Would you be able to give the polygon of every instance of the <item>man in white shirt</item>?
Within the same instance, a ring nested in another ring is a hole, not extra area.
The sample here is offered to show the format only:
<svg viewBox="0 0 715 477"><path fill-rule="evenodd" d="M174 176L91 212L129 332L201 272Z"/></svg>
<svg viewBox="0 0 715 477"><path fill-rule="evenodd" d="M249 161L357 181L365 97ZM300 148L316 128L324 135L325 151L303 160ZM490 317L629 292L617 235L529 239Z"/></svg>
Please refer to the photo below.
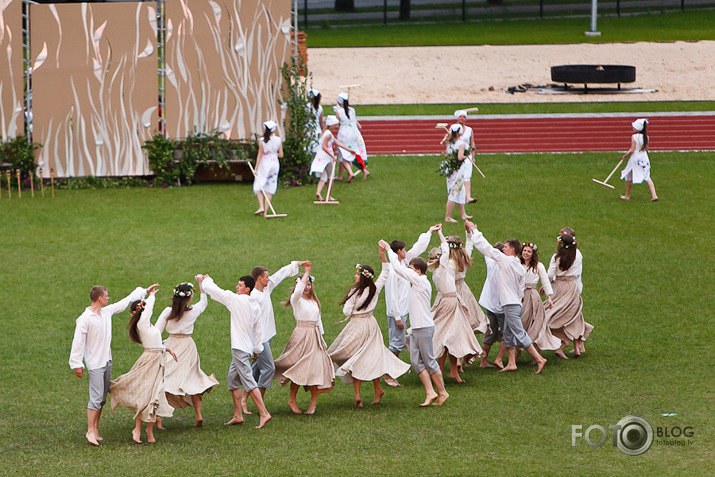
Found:
<svg viewBox="0 0 715 477"><path fill-rule="evenodd" d="M474 247L484 255L494 260L499 267L498 290L499 301L503 309L505 319L502 333L509 357L507 366L503 368L500 372L516 370L516 344L520 345L533 357L537 364L536 375L541 372L547 361L536 349L525 331L521 322L521 314L525 272L518 257L522 245L517 239L509 239L505 241L502 253L492 247L477 228L475 224L469 221L465 221L466 230L471 234L471 239Z"/></svg>
<svg viewBox="0 0 715 477"><path fill-rule="evenodd" d="M497 263L490 258L485 256L486 272L486 277L478 303L484 308L489 322L489 331L484 337L481 345L483 352L480 362L480 368L495 367L487 361L491 346L496 342L504 327L504 314L498 296L498 279L499 269ZM502 252L504 245L501 241L494 244L494 248ZM503 368L502 361L498 359L495 363L498 367ZM503 340L499 340L503 345Z"/></svg>
<svg viewBox="0 0 715 477"><path fill-rule="evenodd" d="M434 332L434 323L430 309L432 288L429 280L425 275L427 268L427 264L424 259L417 257L412 258L408 267L404 265L397 255L384 240L380 240L380 248L387 251L392 271L412 285L408 295L408 308L411 319L411 333L409 349L411 363L422 383L426 393L426 399L420 406L425 407L431 405L436 399L436 405L442 405L449 396L445 389L442 373L438 364L434 357L432 341ZM432 381L437 389L437 393L435 393Z"/></svg>
<svg viewBox="0 0 715 477"><path fill-rule="evenodd" d="M231 321L230 328L232 360L229 370L227 380L228 388L232 395L234 406L234 416L225 425L243 424L244 420L242 413L242 396L241 387L252 398L259 413L259 424L256 428L262 428L271 417L267 410L252 373L250 362L251 357L255 358L264 350L261 341L263 333L258 304L251 298L250 294L255 282L250 276L244 276L240 278L236 287L236 293L219 288L210 276L203 275L202 288L213 299L224 305L230 311Z"/></svg>
<svg viewBox="0 0 715 477"><path fill-rule="evenodd" d="M154 289L157 285L153 285L147 289L138 287L129 295L120 301L110 305L108 293L104 286L94 286L90 292L91 305L76 319L76 324L69 362L70 367L78 378L82 378L84 373L83 359L86 364L89 377L89 400L87 410L87 417L88 429L86 435L87 441L96 447L102 439L98 430L98 424L110 385L112 366L111 344L112 334L112 324L111 319L113 315L123 312L131 302L143 298L149 289Z"/></svg>

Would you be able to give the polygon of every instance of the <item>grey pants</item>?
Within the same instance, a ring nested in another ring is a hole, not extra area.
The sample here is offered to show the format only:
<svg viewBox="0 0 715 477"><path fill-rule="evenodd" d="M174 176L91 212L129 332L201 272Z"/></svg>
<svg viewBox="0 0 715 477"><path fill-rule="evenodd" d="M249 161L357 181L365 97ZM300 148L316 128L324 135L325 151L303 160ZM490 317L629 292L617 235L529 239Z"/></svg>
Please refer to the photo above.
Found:
<svg viewBox="0 0 715 477"><path fill-rule="evenodd" d="M505 344L507 348L512 348L518 344L525 349L533 343L524 329L521 320L521 316L522 306L518 304L513 304L511 305L503 305L504 315L505 317L504 322L503 335Z"/></svg>
<svg viewBox="0 0 715 477"><path fill-rule="evenodd" d="M251 355L249 353L236 349L232 349L232 361L229 370L227 380L228 390L231 391L238 389L242 387L246 393L250 393L254 389L256 389L257 385L252 374L250 359Z"/></svg>
<svg viewBox="0 0 715 477"><path fill-rule="evenodd" d="M271 348L272 339L262 343L264 348L252 365L253 378L255 379L259 388L270 389L272 384L273 378L275 374L275 366Z"/></svg>
<svg viewBox="0 0 715 477"><path fill-rule="evenodd" d="M412 329L411 333L409 350L411 363L417 374L427 369L430 376L439 370L439 366L435 359L433 349L433 342L434 326L424 328Z"/></svg>
<svg viewBox="0 0 715 477"><path fill-rule="evenodd" d="M91 370L88 370L89 380L89 400L87 408L93 410L100 411L106 402L106 397L109 390L111 381L112 362L110 359L104 367Z"/></svg>
<svg viewBox="0 0 715 477"><path fill-rule="evenodd" d="M489 310L485 309L485 312L489 322L490 333L485 334L482 343L483 346L487 345L491 346L495 341L502 341L500 336L503 332L504 326L504 320L505 318L503 313L494 313Z"/></svg>
<svg viewBox="0 0 715 477"><path fill-rule="evenodd" d="M405 349L405 331L408 327L408 320L409 314L405 314L400 318L403 322L404 328L402 329L398 328L396 324L396 318L387 314L388 328L388 334L389 350L392 352L399 353Z"/></svg>

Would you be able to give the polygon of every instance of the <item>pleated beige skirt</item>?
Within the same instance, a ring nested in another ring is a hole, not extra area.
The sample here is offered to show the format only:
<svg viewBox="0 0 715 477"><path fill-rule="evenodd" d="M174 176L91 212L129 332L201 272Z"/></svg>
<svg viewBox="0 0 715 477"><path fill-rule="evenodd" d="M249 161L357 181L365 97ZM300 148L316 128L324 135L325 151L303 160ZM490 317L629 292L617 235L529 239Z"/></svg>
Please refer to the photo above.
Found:
<svg viewBox="0 0 715 477"><path fill-rule="evenodd" d="M553 335L550 329L547 325L546 314L544 304L541 300L538 291L533 287L527 287L524 291L524 296L522 304L522 324L529 337L538 348L542 350L555 350L560 348L561 340Z"/></svg>
<svg viewBox="0 0 715 477"><path fill-rule="evenodd" d="M575 277L558 277L553 284L554 294L552 298L554 305L551 309L546 311L546 319L553 335L567 343L576 339L586 340L593 329L593 326L585 322L582 313L583 302L579 292L577 282Z"/></svg>
<svg viewBox="0 0 715 477"><path fill-rule="evenodd" d="M349 322L333 342L327 351L336 368L335 373L345 383L352 383L354 379L362 381L369 381L380 378L386 375L396 379L409 370L410 365L400 360L384 346L383 338L378 324L371 312L352 316Z"/></svg>
<svg viewBox="0 0 715 477"><path fill-rule="evenodd" d="M184 408L188 406L193 406L191 395L200 395L210 391L212 387L219 384L214 374L209 376L200 368L200 358L194 341L191 335L173 334L164 342L165 346L173 351L177 356L178 362L171 359L166 360L165 369L164 384L168 402L173 408Z"/></svg>
<svg viewBox="0 0 715 477"><path fill-rule="evenodd" d="M330 389L334 383L334 369L333 364L327 352L327 347L322 336L317 322L304 321L298 320L285 348L282 353L275 361L276 372L274 377L282 385L289 381L302 386L316 386L320 389Z"/></svg>
<svg viewBox="0 0 715 477"><path fill-rule="evenodd" d="M431 311L434 322L435 329L433 337L433 349L435 358L440 358L445 352L458 358L480 355L482 350L472 330L468 317L468 310L466 306L459 298L456 293L438 294Z"/></svg>
<svg viewBox="0 0 715 477"><path fill-rule="evenodd" d="M112 410L121 405L134 412L134 420L139 419L144 422L156 422L156 416L171 417L174 409L168 404L164 391L164 349L146 349L128 372L111 381L110 388Z"/></svg>
<svg viewBox="0 0 715 477"><path fill-rule="evenodd" d="M466 306L468 311L467 315L471 328L475 333L486 334L488 327L488 320L486 316L479 305L477 300L471 290L465 282L463 278L456 280L456 291L461 300Z"/></svg>

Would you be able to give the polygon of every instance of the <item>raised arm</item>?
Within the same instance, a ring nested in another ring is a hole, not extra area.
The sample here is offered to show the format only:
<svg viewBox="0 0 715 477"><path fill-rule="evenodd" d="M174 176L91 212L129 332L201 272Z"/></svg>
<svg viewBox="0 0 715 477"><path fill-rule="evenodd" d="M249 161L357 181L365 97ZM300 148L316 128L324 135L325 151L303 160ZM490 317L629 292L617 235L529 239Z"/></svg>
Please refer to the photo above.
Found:
<svg viewBox="0 0 715 477"><path fill-rule="evenodd" d="M429 246L431 240L432 234L436 231L441 228L441 224L432 226L427 232L421 234L418 239L413 245L410 250L406 252L405 256L405 260L409 262L413 258L417 257L426 251Z"/></svg>
<svg viewBox="0 0 715 477"><path fill-rule="evenodd" d="M299 305L300 299L310 278L311 269L311 262L307 260L305 266L305 271L300 280L296 284L295 288L290 298L290 303L294 310Z"/></svg>
<svg viewBox="0 0 715 477"><path fill-rule="evenodd" d="M485 256L495 260L498 264L504 259L505 255L501 252L493 247L484 237L482 233L477 228L475 224L469 221L465 221L465 226L467 231L470 235L470 239L474 247Z"/></svg>
<svg viewBox="0 0 715 477"><path fill-rule="evenodd" d="M109 312L112 315L120 313L126 310L130 303L137 300L143 298L151 287L158 286L155 284L147 288L138 287L127 296L121 300L115 303L107 305L104 310Z"/></svg>
<svg viewBox="0 0 715 477"><path fill-rule="evenodd" d="M267 288L268 293L271 293L275 287L281 283L285 278L298 274L299 270L299 266L302 266L306 261L292 261L291 263L283 267L269 277L269 282L266 288Z"/></svg>
<svg viewBox="0 0 715 477"><path fill-rule="evenodd" d="M204 290L211 298L227 307L229 307L232 300L235 295L235 293L222 289L215 284L212 278L208 275L204 275L204 279L202 285Z"/></svg>
<svg viewBox="0 0 715 477"><path fill-rule="evenodd" d="M387 252L392 270L394 273L410 282L413 285L417 285L419 282L419 275L413 270L407 267L402 263L400 262L398 257L392 250L388 250Z"/></svg>

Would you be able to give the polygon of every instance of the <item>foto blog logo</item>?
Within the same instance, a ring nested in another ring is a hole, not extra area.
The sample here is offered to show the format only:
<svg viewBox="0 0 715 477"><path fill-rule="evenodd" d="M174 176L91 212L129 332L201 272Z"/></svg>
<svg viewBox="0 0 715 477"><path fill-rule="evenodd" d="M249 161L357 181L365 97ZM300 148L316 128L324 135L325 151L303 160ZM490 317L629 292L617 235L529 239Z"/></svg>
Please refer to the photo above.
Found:
<svg viewBox="0 0 715 477"><path fill-rule="evenodd" d="M612 445L628 455L635 456L643 454L651 447L654 437L653 429L649 422L642 417L629 415L623 418L616 425L607 425L612 432ZM600 447L604 445L608 439L608 432L603 426L597 425L591 425L583 431L583 425L572 425L571 440L574 447L578 438L583 438L591 447Z"/></svg>

